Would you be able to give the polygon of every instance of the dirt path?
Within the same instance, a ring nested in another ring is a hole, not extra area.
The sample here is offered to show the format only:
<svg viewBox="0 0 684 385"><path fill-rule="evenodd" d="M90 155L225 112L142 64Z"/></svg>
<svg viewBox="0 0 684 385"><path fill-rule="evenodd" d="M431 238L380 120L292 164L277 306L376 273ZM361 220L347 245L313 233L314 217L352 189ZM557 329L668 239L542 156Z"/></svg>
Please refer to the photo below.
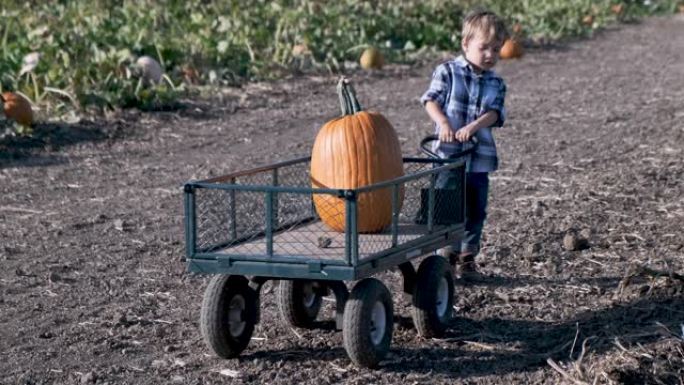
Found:
<svg viewBox="0 0 684 385"><path fill-rule="evenodd" d="M509 85L509 120L497 135L503 167L494 175L484 249L479 261L490 278L478 285L458 286L457 317L445 340L420 340L408 320L409 308L399 295L395 295L396 327L391 354L378 371L353 368L343 350L341 333L329 330L293 331L279 320L271 296L264 295L262 320L248 349L239 360L221 360L209 355L198 331L199 308L207 277L188 275L179 259L183 254L181 183L187 181L307 154L320 124L338 114L333 77L289 80L267 85L250 85L241 95L229 92L178 113L134 114L115 117L99 130L96 123L71 126L70 146L56 141L51 133L68 128L47 125L40 129L49 145L44 149L5 150L0 162L0 379L1 384L55 384L368 383L466 383L471 384L560 383L565 379L546 363L550 357L575 379L642 383L655 376L666 384L684 376L681 343L665 330L681 333L684 311L682 285L675 280L636 278L620 292L617 287L632 263L681 273L684 269L684 188L682 184L684 135L684 17L657 18L601 34L593 39L529 53L523 60L502 63L498 69ZM417 140L431 129L418 101L432 67L396 68L379 75L353 74L362 104L383 112L398 130L406 154L414 154ZM589 238L591 249L566 252L562 238L572 229ZM381 277L399 294L399 274L389 273ZM586 339L586 354L579 358Z"/></svg>

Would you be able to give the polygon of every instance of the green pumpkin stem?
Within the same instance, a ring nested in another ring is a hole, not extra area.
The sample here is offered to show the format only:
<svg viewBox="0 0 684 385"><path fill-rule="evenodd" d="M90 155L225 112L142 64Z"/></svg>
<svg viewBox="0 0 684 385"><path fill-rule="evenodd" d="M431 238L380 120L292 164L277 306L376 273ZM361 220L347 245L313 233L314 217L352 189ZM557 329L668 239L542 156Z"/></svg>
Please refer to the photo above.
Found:
<svg viewBox="0 0 684 385"><path fill-rule="evenodd" d="M350 115L360 112L363 110L358 101L353 87L350 82L346 78L342 77L338 83L337 87L337 91L339 96L342 113L343 116Z"/></svg>

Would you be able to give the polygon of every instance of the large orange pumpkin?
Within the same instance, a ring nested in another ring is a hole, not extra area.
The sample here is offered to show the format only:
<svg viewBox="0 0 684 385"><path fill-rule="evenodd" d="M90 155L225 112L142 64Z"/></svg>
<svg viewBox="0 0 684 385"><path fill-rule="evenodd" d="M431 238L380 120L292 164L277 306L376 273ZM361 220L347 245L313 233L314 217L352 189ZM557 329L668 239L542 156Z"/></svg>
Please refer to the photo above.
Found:
<svg viewBox="0 0 684 385"><path fill-rule="evenodd" d="M1 96L2 98L4 113L7 118L14 120L18 123L25 126L30 126L33 122L33 114L30 102L25 98L18 94L10 92L4 92Z"/></svg>
<svg viewBox="0 0 684 385"><path fill-rule="evenodd" d="M507 39L504 43L500 51L500 58L504 59L520 58L523 54L523 49L521 44L517 40L513 39Z"/></svg>
<svg viewBox="0 0 684 385"><path fill-rule="evenodd" d="M395 131L387 119L381 113L362 111L352 86L347 79L342 78L338 84L338 90L343 116L328 122L320 129L313 146L311 162L311 178L313 188L352 189L396 178L404 175L400 144ZM369 233L381 231L392 222L392 189L384 188L361 194L357 197L357 231L361 233ZM323 222L336 231L345 231L345 199L327 194L314 194L313 199L316 210ZM403 201L403 187L400 191L399 206Z"/></svg>

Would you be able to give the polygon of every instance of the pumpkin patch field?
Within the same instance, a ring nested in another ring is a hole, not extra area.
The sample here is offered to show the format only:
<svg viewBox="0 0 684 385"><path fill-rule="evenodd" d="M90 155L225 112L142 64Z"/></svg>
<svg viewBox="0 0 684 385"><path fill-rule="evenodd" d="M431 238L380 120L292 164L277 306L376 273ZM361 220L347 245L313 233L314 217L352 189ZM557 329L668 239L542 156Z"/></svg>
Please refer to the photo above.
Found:
<svg viewBox="0 0 684 385"><path fill-rule="evenodd" d="M387 271L378 276L392 291L394 333L390 351L375 370L355 367L344 350L342 333L334 329L335 302L325 296L314 329L293 328L280 318L275 296L280 287L271 281L261 291L260 318L248 347L236 359L218 359L204 343L199 326L202 296L211 276L188 272L181 259L185 254L183 183L313 154L316 136L325 124L340 118L339 71L296 71L284 76L261 76L273 67L264 62L244 69L237 87L230 74L220 73L212 86L209 74L180 61L174 73L166 62L143 60L148 86L135 79L135 61L124 64L121 89L158 92L165 86L174 108L120 108L113 87L99 95L114 107L89 112L76 92L88 78L94 94L101 91L100 73L73 73L62 83L45 86L49 71L33 82L30 73L1 79L30 99L34 114L30 134L13 133L0 138L0 385L95 384L605 384L680 384L684 378L684 83L684 16L672 14L606 27L577 39L525 45L525 54L515 60L502 60L495 68L507 82L507 117L504 127L495 130L501 168L491 175L491 190L482 251L476 259L483 277L473 283L455 279L454 319L443 338L420 338L411 320L410 301L402 295L400 271ZM418 98L428 87L433 68L448 57L436 51L412 63L387 54L382 67L366 71L358 65L343 69L365 111L377 111L396 133L402 154L419 157L418 143L434 130ZM636 2L624 2L624 8L597 12L596 17L625 17ZM541 22L521 29L527 37L543 28ZM4 52L20 65L12 44L0 54L0 71ZM314 46L297 49L298 55L319 54ZM176 87L183 76L193 77L186 90ZM227 45L241 61L243 45ZM577 13L573 26L584 28L583 13ZM160 57L146 48L140 52L156 60ZM266 47L254 45L251 52L260 55ZM290 46L271 54L291 55ZM325 2L310 1L311 8L325 6ZM72 107L84 114L71 119ZM352 51L356 59L366 45ZM234 12L256 12L257 7Z"/></svg>

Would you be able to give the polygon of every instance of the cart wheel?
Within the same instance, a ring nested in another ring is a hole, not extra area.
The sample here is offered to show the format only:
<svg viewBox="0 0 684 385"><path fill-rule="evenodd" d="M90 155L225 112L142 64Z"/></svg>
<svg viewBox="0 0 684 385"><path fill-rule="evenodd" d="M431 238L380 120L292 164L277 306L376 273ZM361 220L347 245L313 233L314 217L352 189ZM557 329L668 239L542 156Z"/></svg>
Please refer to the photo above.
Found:
<svg viewBox="0 0 684 385"><path fill-rule="evenodd" d="M443 336L452 318L452 314L454 290L454 281L453 274L449 265L443 257L434 254L425 259L420 265L417 274L416 284L414 288L412 317L417 330L421 336L430 338Z"/></svg>
<svg viewBox="0 0 684 385"><path fill-rule="evenodd" d="M201 311L200 327L205 343L221 358L233 358L238 356L247 346L250 341L257 320L258 304L256 291L249 286L249 281L243 276L218 275L213 277L205 291Z"/></svg>
<svg viewBox="0 0 684 385"><path fill-rule="evenodd" d="M308 328L312 326L321 308L322 300L321 289L316 281L305 280L280 280L277 295L278 306L282 317L286 322L295 327Z"/></svg>
<svg viewBox="0 0 684 385"><path fill-rule="evenodd" d="M358 282L353 289L345 306L343 320L343 335L344 345L348 355L356 365L372 368L376 367L389 351L393 329L393 308L390 291L378 280L373 278L367 278Z"/></svg>

